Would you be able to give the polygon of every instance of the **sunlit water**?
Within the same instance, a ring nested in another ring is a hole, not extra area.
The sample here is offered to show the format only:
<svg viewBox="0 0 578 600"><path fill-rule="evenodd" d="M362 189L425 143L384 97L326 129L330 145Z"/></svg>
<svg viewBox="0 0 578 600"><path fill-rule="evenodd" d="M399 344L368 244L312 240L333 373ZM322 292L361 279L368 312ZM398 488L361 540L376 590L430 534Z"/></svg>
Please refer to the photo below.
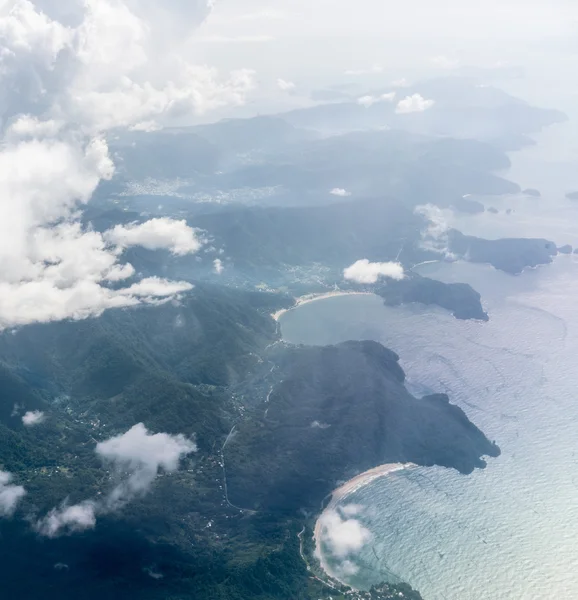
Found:
<svg viewBox="0 0 578 600"><path fill-rule="evenodd" d="M501 457L489 460L488 467L467 477L443 468L417 468L377 480L345 500L365 507L360 519L374 537L353 559L360 571L347 580L356 587L366 587L394 574L420 590L426 600L575 600L578 596L578 256L559 256L554 263L513 278L486 266L461 263L427 265L419 272L444 281L467 281L481 292L491 320L487 323L458 321L441 309L416 306L386 308L377 296L336 297L307 304L285 314L280 321L285 339L294 343L327 344L349 339L375 339L399 353L413 394L445 391L502 450ZM459 224L464 231L481 235L542 235L560 243L578 243L578 208L564 201L559 189L540 201L505 198L501 203L519 202L515 221L504 215L467 217Z"/></svg>

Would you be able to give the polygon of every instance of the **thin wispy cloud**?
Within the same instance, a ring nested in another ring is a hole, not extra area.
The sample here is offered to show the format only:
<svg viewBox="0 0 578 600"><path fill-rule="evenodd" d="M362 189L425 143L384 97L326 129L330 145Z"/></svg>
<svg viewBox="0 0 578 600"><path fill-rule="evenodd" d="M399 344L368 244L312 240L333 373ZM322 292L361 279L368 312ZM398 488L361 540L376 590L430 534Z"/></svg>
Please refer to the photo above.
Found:
<svg viewBox="0 0 578 600"><path fill-rule="evenodd" d="M10 473L0 470L0 517L11 517L14 513L20 500L27 494L24 487L12 484L13 477Z"/></svg>
<svg viewBox="0 0 578 600"><path fill-rule="evenodd" d="M278 88L282 91L283 91L287 92L292 91L296 88L296 84L294 82L290 81L280 78L278 78L276 82Z"/></svg>

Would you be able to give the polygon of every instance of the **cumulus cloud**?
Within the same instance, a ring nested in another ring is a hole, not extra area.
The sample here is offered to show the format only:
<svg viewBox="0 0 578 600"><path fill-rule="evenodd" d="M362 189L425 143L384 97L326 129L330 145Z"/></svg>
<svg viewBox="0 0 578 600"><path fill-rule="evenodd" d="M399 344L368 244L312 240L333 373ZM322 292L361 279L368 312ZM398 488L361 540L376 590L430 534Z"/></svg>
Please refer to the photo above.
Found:
<svg viewBox="0 0 578 600"><path fill-rule="evenodd" d="M54 509L43 519L36 524L35 529L42 535L49 537L55 537L64 533L74 533L94 528L96 524L96 504L91 501L86 501L79 504L70 506L64 503L58 509Z"/></svg>
<svg viewBox="0 0 578 600"><path fill-rule="evenodd" d="M120 509L132 500L147 493L160 471L169 473L177 470L181 459L185 456L197 450L195 442L182 435L172 435L164 433L151 434L141 422L125 433L96 444L96 452L106 466L112 469L115 484L111 491L97 500L90 499L72 506L65 502L36 523L35 528L41 535L52 537L94 528L99 514L105 514ZM0 507L2 498L0 487Z"/></svg>
<svg viewBox="0 0 578 600"><path fill-rule="evenodd" d="M0 517L10 517L14 512L19 502L26 493L25 489L21 486L14 485L11 483L13 478L11 474L0 470Z"/></svg>
<svg viewBox="0 0 578 600"><path fill-rule="evenodd" d="M435 101L430 99L423 98L420 94L417 93L410 96L407 96L403 99L399 101L396 107L396 114L407 114L417 112L422 112L430 108L434 105Z"/></svg>
<svg viewBox="0 0 578 600"><path fill-rule="evenodd" d="M332 556L338 559L345 560L353 554L359 552L372 538L371 532L358 520L353 518L337 509L324 511L319 519L320 531L321 536L319 541Z"/></svg>
<svg viewBox="0 0 578 600"><path fill-rule="evenodd" d="M352 195L351 192L350 192L343 188L333 188L330 192L332 195L340 197L348 197Z"/></svg>
<svg viewBox="0 0 578 600"><path fill-rule="evenodd" d="M217 259L214 260L213 264L214 270L218 275L222 274L224 270L224 266L221 260L217 258Z"/></svg>
<svg viewBox="0 0 578 600"><path fill-rule="evenodd" d="M282 91L288 92L294 90L296 86L294 82L288 81L281 78L278 78L276 84L277 82L277 87Z"/></svg>
<svg viewBox="0 0 578 600"><path fill-rule="evenodd" d="M188 226L185 220L176 220L164 218L156 218L140 224L134 223L127 225L118 225L105 233L104 237L110 243L125 248L133 246L141 246L151 250L166 249L177 255L183 255L196 252L201 248L202 242L194 229Z"/></svg>
<svg viewBox="0 0 578 600"><path fill-rule="evenodd" d="M106 500L106 505L111 509L119 508L137 496L146 493L161 469L167 472L175 471L178 467L179 462L184 456L197 450L196 444L182 435L171 435L164 433L150 434L141 422L133 427L126 433L112 438L97 445L96 451L103 461L114 469L119 477L125 477L115 487Z"/></svg>
<svg viewBox="0 0 578 600"><path fill-rule="evenodd" d="M380 277L391 278L391 279L400 280L404 278L404 270L402 265L397 262L371 262L367 259L363 259L356 262L344 270L343 274L345 279L362 284L373 284L377 282Z"/></svg>
<svg viewBox="0 0 578 600"><path fill-rule="evenodd" d="M358 98L357 103L362 106L368 108L376 104L383 102L393 102L396 96L396 92L391 92L376 96L368 95Z"/></svg>
<svg viewBox="0 0 578 600"><path fill-rule="evenodd" d="M169 289L160 280L148 288L152 296L144 296L138 288L111 290L108 282L118 282L134 275L133 266L120 263L121 252L114 240L130 245L138 238L151 247L157 244L179 254L195 251L201 241L179 222L157 221L134 230L129 227L103 235L81 226L81 212L100 182L111 178L115 171L105 139L107 131L120 127L152 130L165 120L229 105L241 105L254 84L253 73L241 69L222 78L216 70L189 62L184 51L192 30L209 14L211 4L207 0L160 2L149 0L72 0L63 4L60 0L6 0L0 3L0 258L0 328L68 318L83 318L99 315L103 310L166 298Z"/></svg>
<svg viewBox="0 0 578 600"><path fill-rule="evenodd" d="M22 421L25 426L29 427L33 426L38 425L44 422L46 418L45 414L41 411L27 411L22 417Z"/></svg>

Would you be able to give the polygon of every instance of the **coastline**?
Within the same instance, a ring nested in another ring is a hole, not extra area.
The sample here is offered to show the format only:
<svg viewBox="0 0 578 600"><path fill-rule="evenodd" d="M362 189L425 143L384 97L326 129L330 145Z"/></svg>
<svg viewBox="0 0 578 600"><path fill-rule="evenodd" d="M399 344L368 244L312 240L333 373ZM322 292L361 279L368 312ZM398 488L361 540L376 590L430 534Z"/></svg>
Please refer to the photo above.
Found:
<svg viewBox="0 0 578 600"><path fill-rule="evenodd" d="M319 515L316 520L313 537L315 545L315 555L323 572L330 578L346 586L351 587L348 583L340 580L330 568L321 550L322 526L321 522L323 515L330 511L334 511L339 503L353 493L373 482L377 479L388 476L393 473L401 471L417 466L413 463L388 463L376 467L361 473L334 490L331 494L331 498L329 502Z"/></svg>
<svg viewBox="0 0 578 600"><path fill-rule="evenodd" d="M279 310L271 315L274 320L278 322L282 315L303 305L319 300L321 300L332 297L355 295L375 295L371 292L347 291L333 291L321 293L305 295L297 298L295 304L289 308Z"/></svg>

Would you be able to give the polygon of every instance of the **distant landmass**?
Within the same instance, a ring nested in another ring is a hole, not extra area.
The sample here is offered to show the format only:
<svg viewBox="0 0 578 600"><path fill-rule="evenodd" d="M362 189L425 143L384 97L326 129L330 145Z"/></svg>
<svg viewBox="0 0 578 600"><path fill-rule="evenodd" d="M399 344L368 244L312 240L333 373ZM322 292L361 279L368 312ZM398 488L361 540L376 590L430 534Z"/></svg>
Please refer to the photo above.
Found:
<svg viewBox="0 0 578 600"><path fill-rule="evenodd" d="M514 275L519 274L527 267L533 267L551 263L553 258L558 252L554 242L544 239L507 238L495 240L489 240L465 235L456 230L451 230L448 235L449 251L471 262L490 264L498 269Z"/></svg>
<svg viewBox="0 0 578 600"><path fill-rule="evenodd" d="M447 283L420 276L415 273L399 281L391 280L374 287L375 293L383 297L386 305L395 306L410 303L420 303L426 305L436 305L449 311L458 319L475 319L486 321L490 318L482 306L480 294L473 289L469 284L457 283Z"/></svg>

